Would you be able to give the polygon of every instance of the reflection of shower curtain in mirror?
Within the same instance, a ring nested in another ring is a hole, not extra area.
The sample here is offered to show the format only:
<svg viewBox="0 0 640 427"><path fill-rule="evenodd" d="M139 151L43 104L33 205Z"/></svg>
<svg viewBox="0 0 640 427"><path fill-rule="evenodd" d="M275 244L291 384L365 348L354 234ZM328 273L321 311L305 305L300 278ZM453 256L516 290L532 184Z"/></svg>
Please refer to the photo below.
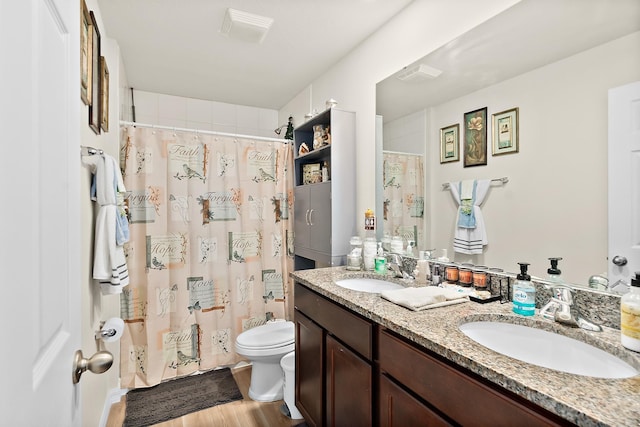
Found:
<svg viewBox="0 0 640 427"><path fill-rule="evenodd" d="M418 249L423 249L420 244L424 244L424 227L423 223L424 211L424 179L423 156L415 154L390 152L384 151L383 156L383 183L384 189L383 214L383 231L390 236L398 235L403 237L405 247L409 240L413 240Z"/></svg>
<svg viewBox="0 0 640 427"><path fill-rule="evenodd" d="M272 318L291 318L287 299L290 289L289 273L292 269L292 163L291 146L280 141L216 135L199 132L164 130L137 126L121 128L121 161L129 194L127 201L130 217L130 241L126 248L130 280L121 297L121 315L127 326L121 342L121 386L125 388L152 386L164 380L239 362L233 346L237 335Z"/></svg>

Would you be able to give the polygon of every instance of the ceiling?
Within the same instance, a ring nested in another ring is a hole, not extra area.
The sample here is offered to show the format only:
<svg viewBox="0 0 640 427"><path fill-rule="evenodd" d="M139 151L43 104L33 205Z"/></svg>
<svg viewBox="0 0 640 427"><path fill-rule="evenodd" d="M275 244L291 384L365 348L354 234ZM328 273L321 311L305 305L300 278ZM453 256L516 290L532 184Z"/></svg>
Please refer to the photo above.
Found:
<svg viewBox="0 0 640 427"><path fill-rule="evenodd" d="M281 108L411 2L411 0L133 0L98 0L102 21L101 34L118 41L129 85L138 90L273 109ZM227 7L274 19L273 24L262 43L252 43L223 36L220 32Z"/></svg>
<svg viewBox="0 0 640 427"><path fill-rule="evenodd" d="M439 77L418 82L404 82L395 77L400 73L394 74L377 85L377 114L382 115L385 121L390 121L431 106L437 105L526 72L640 30L640 0L522 0L509 9L485 22L458 38L406 67L409 69L418 64L423 64L443 71ZM636 52L619 52L624 55L640 55L640 45Z"/></svg>

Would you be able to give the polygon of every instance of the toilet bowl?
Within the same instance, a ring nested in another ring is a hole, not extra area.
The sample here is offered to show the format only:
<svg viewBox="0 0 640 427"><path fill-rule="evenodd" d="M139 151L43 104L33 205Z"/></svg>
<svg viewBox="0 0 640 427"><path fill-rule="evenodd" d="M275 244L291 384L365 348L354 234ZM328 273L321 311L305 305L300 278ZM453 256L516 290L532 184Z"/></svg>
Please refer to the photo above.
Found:
<svg viewBox="0 0 640 427"><path fill-rule="evenodd" d="M284 375L280 363L283 356L295 350L294 343L295 333L293 321L273 321L261 326L250 329L238 335L235 344L235 350L240 356L249 360L252 364L252 368L249 392L249 396L252 400L267 402L283 399L283 391Z"/></svg>

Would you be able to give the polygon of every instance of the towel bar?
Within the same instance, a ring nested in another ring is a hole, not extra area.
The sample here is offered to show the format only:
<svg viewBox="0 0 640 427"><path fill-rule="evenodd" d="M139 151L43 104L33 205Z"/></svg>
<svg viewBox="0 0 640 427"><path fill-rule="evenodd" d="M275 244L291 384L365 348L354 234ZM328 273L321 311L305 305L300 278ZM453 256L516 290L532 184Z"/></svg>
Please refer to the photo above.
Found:
<svg viewBox="0 0 640 427"><path fill-rule="evenodd" d="M509 180L509 178L507 177L504 177L500 178L492 179L491 182L499 182L502 184L506 184ZM449 188L449 183L443 183L442 185L442 189L444 190Z"/></svg>

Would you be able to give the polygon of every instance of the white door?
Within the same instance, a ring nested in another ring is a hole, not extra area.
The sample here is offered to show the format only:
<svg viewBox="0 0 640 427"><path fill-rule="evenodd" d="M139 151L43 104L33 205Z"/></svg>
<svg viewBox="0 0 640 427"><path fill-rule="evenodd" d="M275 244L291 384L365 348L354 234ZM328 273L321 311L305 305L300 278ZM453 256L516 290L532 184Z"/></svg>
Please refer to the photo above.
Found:
<svg viewBox="0 0 640 427"><path fill-rule="evenodd" d="M75 351L80 348L80 206L79 202L80 154L79 27L79 0L0 0L0 247L0 281L2 292L0 307L1 349L0 424L8 426L81 426L79 387L72 384L72 362Z"/></svg>
<svg viewBox="0 0 640 427"><path fill-rule="evenodd" d="M609 246L608 250L609 266L608 273L611 286L621 278L628 283L636 271L640 271L640 81L609 90L608 125L608 159L609 181L608 185L609 201Z"/></svg>

